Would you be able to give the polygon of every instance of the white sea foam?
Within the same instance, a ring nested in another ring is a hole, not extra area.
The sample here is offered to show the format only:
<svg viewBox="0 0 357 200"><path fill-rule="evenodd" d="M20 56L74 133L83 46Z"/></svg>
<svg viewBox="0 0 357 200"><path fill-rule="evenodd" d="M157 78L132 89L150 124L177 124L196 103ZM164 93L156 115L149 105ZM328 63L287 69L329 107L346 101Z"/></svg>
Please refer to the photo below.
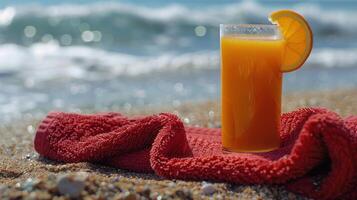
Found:
<svg viewBox="0 0 357 200"><path fill-rule="evenodd" d="M69 78L88 79L100 79L109 78L114 76L127 75L133 76L147 73L157 71L173 70L181 68L212 68L218 65L218 56L215 51L209 52L200 52L183 54L181 55L167 54L155 57L136 56L86 47L82 46L62 47L55 43L48 43L46 44L35 44L28 48L12 44L1 45L0 48L0 74L16 74L20 76L33 77L39 79Z"/></svg>
<svg viewBox="0 0 357 200"><path fill-rule="evenodd" d="M189 8L179 4L173 4L162 7L146 7L137 5L121 3L95 3L82 5L76 4L66 4L47 6L32 4L34 5L28 5L21 7L8 7L0 10L0 16L6 16L7 21L10 21L14 17L29 17L27 16L36 17L83 17L101 15L109 15L115 13L119 13L125 15L138 16L136 17L152 20L167 22L179 20L207 23L217 23L217 20L221 20L222 18L233 17L232 15L236 15L241 12L258 11L263 11L263 9L260 5L247 1L247 2L225 6L205 7L207 8L197 9Z"/></svg>
<svg viewBox="0 0 357 200"><path fill-rule="evenodd" d="M194 8L187 7L179 4L173 4L160 7L146 7L138 5L122 3L94 3L81 5L77 4L66 4L45 6L43 5L28 5L20 7L7 7L0 10L0 25L5 26L11 25L11 22L16 22L16 19L37 18L37 20L49 20L54 23L59 21L64 18L92 17L88 20L94 20L106 16L111 20L118 20L118 15L125 17L129 16L138 22L141 20L156 22L172 23L180 21L184 23L193 24L211 25L216 26L220 23L224 23L231 22L235 23L256 22L266 22L266 18L270 12L278 8L264 6L254 1L243 1L239 3L217 5ZM324 26L316 29L328 26L328 28L342 28L346 30L356 30L357 24L357 13L352 10L324 9L317 4L309 3L301 3L291 7L301 13L319 26ZM112 18L109 16L115 16Z"/></svg>
<svg viewBox="0 0 357 200"><path fill-rule="evenodd" d="M333 68L356 68L357 66L357 48L348 48L344 49L332 48L323 48L321 49L316 49L316 50L312 52L311 56L307 62L307 64L311 67Z"/></svg>
<svg viewBox="0 0 357 200"><path fill-rule="evenodd" d="M0 45L0 75L10 74L25 78L31 77L37 80L45 80L69 78L89 80L105 79L123 75L136 76L153 72L198 69L219 69L219 51L208 51L178 54L165 54L158 56L136 56L81 46L62 47L55 43L48 43L46 44L35 44L28 48L12 44ZM305 67L340 68L346 68L357 67L357 49L340 49L327 48L314 50L307 62Z"/></svg>

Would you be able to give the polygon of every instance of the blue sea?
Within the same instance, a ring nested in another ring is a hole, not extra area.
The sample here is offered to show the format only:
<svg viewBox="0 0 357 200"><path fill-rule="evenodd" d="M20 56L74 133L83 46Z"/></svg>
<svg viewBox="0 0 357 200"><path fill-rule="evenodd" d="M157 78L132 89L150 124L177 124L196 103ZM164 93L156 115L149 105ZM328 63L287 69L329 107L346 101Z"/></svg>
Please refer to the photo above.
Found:
<svg viewBox="0 0 357 200"><path fill-rule="evenodd" d="M79 111L83 109L108 110L122 108L129 109L136 106L157 105L177 105L189 101L219 100L220 88L219 23L269 23L267 16L274 10L286 8L295 10L304 15L311 24L314 34L314 48L310 57L304 67L297 71L284 75L284 92L320 90L333 90L348 88L357 88L357 1L294 1L290 0L278 1L187 0L182 1L160 0L151 1L141 0L126 1L52 0L31 1L27 0L0 1L0 121L9 121L19 117L44 113L52 110Z"/></svg>

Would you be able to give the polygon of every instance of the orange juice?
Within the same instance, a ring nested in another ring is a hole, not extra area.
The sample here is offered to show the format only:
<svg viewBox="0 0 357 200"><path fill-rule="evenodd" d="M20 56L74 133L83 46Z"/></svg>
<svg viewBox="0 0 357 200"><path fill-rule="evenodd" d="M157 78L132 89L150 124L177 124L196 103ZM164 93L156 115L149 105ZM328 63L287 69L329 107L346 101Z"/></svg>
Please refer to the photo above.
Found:
<svg viewBox="0 0 357 200"><path fill-rule="evenodd" d="M284 47L284 40L251 36L227 36L223 35L221 38L221 61L222 67L221 71L222 89L222 144L224 149L229 151L248 152L260 152L272 150L279 147L279 128L281 109L282 75L280 69Z"/></svg>

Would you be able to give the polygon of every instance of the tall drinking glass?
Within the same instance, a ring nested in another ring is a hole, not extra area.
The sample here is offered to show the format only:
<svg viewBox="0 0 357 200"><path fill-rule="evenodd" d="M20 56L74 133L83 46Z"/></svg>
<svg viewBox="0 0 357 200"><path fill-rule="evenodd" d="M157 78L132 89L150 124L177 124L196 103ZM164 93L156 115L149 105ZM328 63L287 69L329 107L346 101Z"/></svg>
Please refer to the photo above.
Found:
<svg viewBox="0 0 357 200"><path fill-rule="evenodd" d="M279 131L281 108L282 80L282 74L280 70L284 48L284 41L277 26L275 25L253 25L245 24L241 25L221 24L220 29L221 57L221 69L222 91L221 97L222 109L222 143L224 150L238 152L263 152L272 150L280 146Z"/></svg>

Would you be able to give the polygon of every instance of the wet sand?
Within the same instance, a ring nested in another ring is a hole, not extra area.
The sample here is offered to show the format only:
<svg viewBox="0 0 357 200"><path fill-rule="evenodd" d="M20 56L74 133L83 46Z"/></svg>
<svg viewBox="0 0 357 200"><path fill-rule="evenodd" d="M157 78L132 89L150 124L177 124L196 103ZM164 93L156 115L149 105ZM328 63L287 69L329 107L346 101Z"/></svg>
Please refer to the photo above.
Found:
<svg viewBox="0 0 357 200"><path fill-rule="evenodd" d="M63 164L51 161L40 157L34 152L32 143L36 127L41 119L27 117L20 121L0 125L0 199L10 198L15 199L68 199L70 194L64 197L65 190L60 186L64 182L75 182L72 189L78 189L80 193L73 197L87 199L205 199L211 198L216 199L305 199L302 197L288 192L281 186L251 185L244 185L220 183L195 182L163 179L152 174L140 174L88 163ZM288 112L300 107L313 106L326 107L344 116L357 114L357 89L346 90L313 92L300 92L287 94L283 98L283 111ZM172 112L181 117L185 124L194 126L215 127L220 127L220 118L219 103L211 101L203 102L176 104L169 106L145 108L121 108L115 109L129 116L162 112ZM86 110L84 113L99 112L95 110Z"/></svg>

